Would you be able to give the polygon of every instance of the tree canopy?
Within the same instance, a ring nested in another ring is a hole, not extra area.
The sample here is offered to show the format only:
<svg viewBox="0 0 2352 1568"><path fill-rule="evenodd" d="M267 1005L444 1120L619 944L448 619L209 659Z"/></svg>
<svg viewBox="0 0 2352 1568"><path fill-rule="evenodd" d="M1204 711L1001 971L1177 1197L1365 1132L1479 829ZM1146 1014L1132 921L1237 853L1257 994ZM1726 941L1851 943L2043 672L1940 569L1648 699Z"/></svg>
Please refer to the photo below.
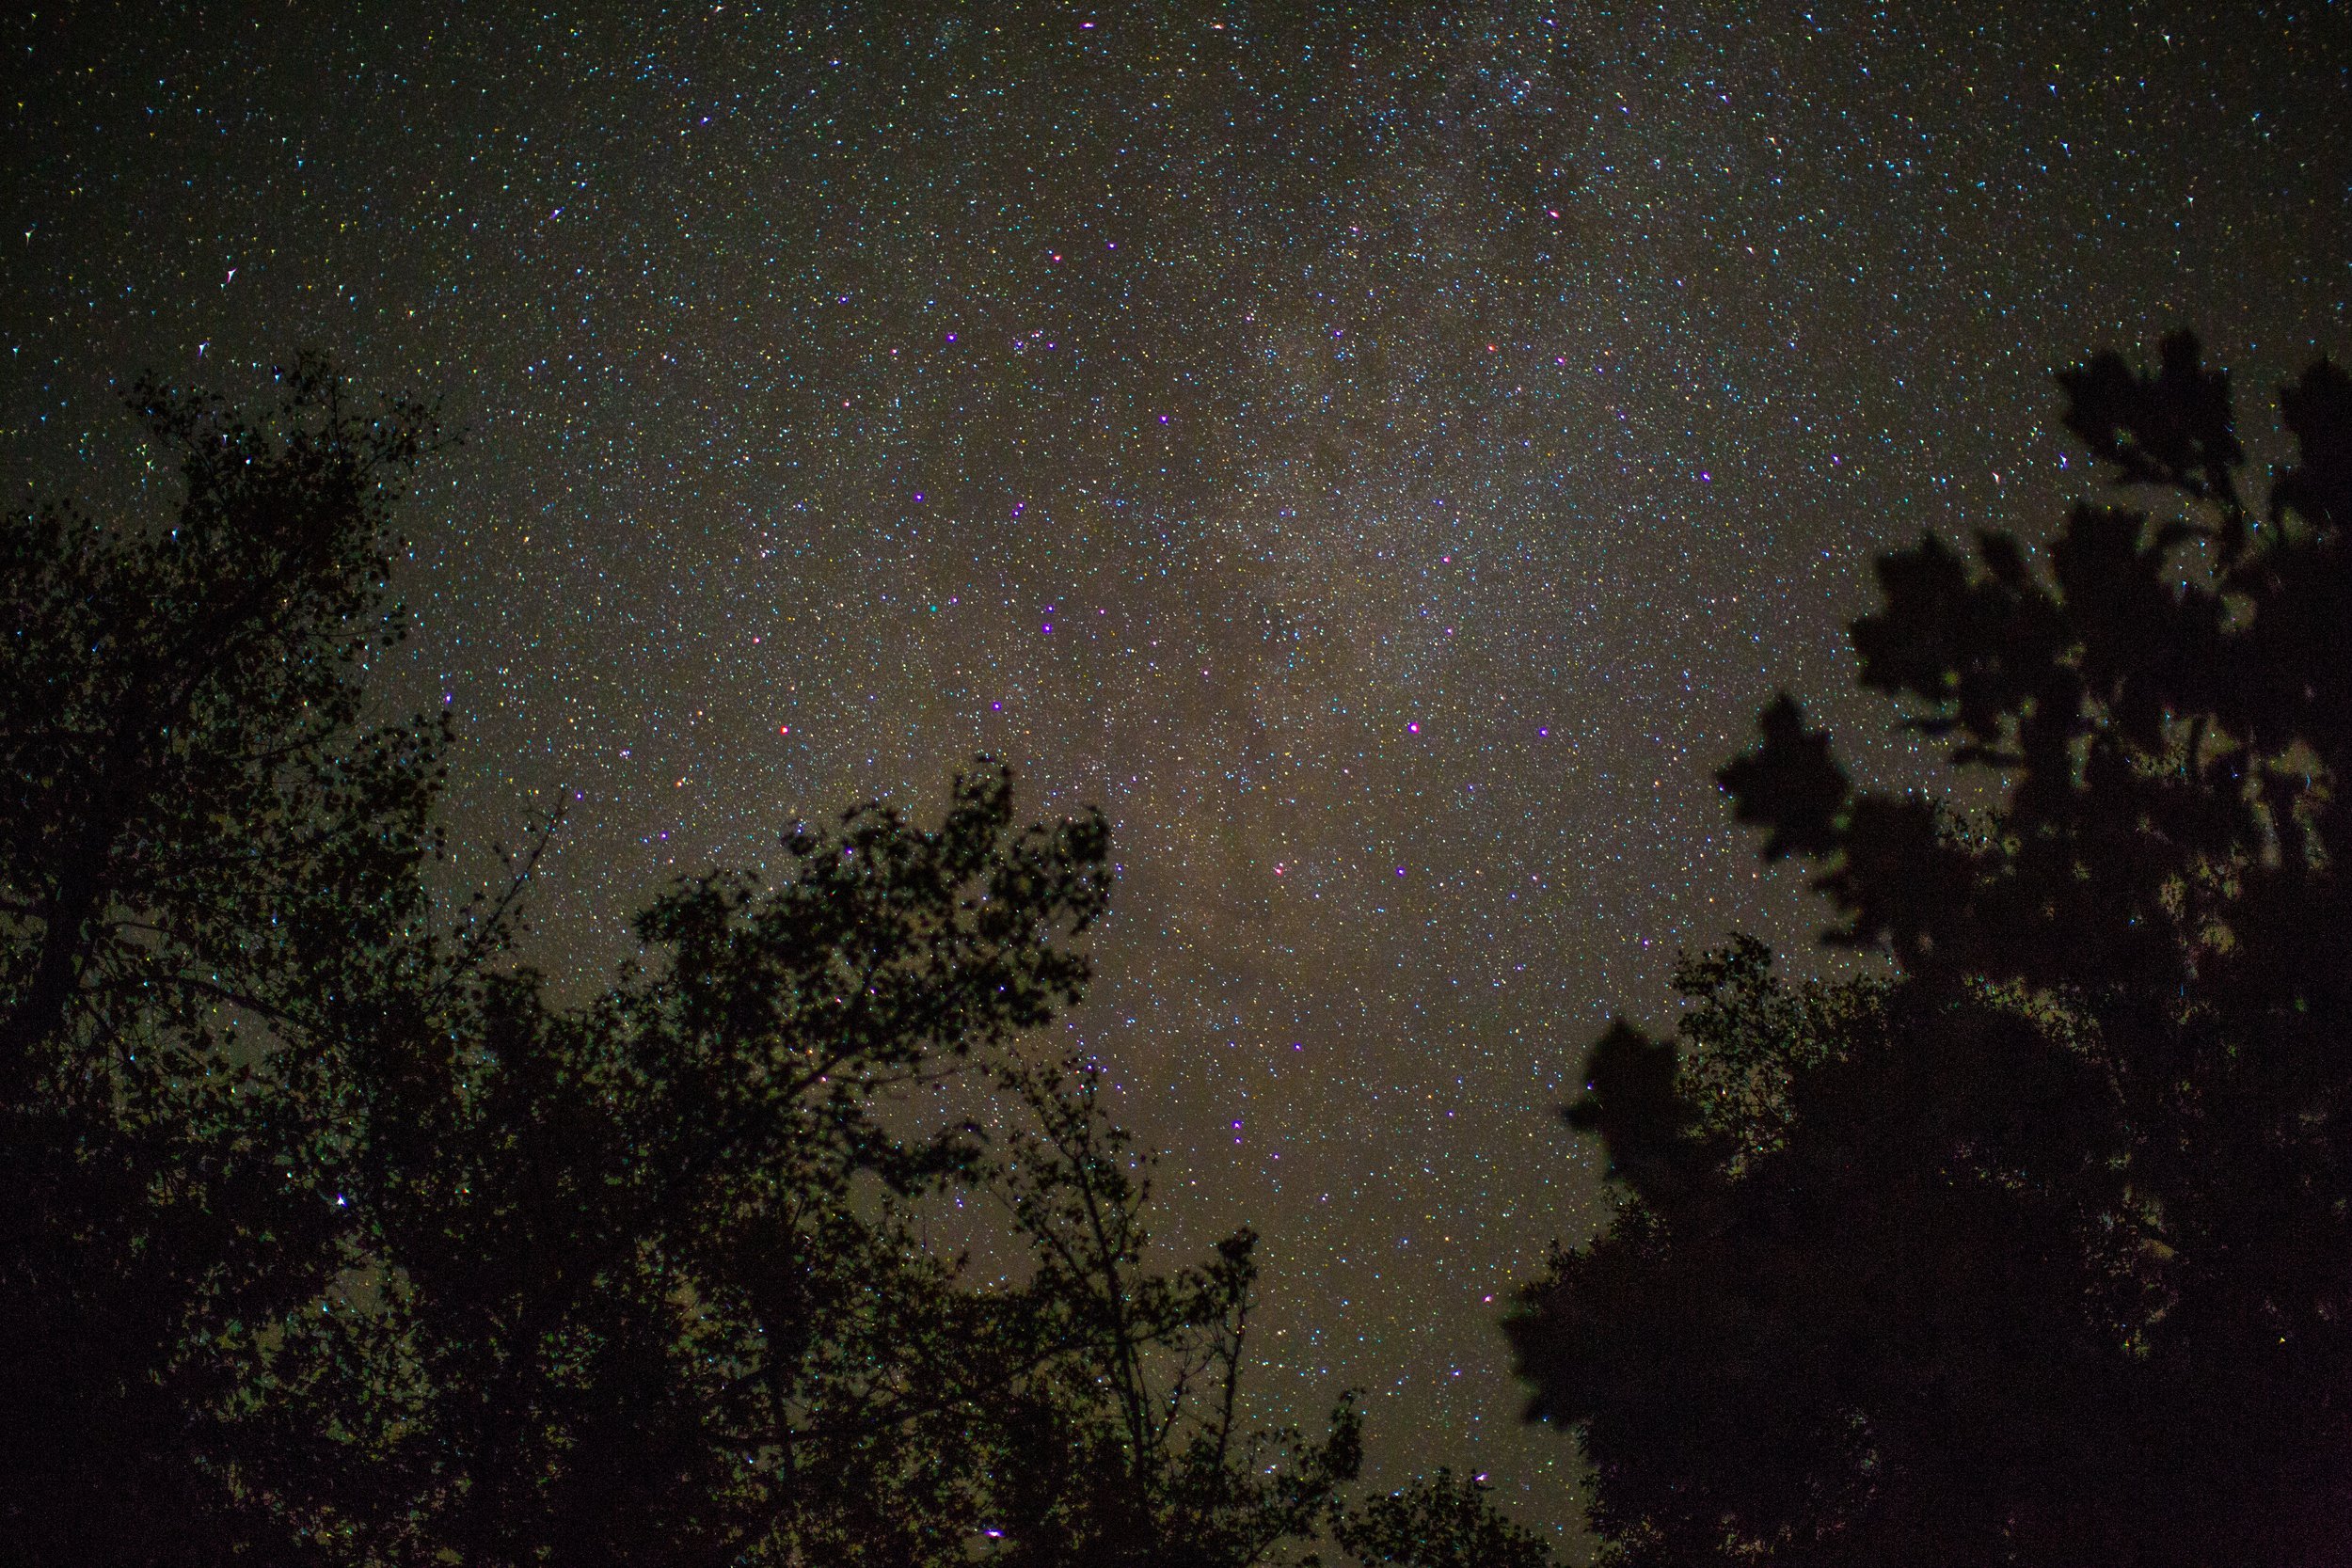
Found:
<svg viewBox="0 0 2352 1568"><path fill-rule="evenodd" d="M1107 829L1099 813L1022 826L1009 772L984 759L958 778L935 824L875 804L787 834L768 872L713 870L670 888L637 915L643 959L578 1006L515 955L519 914L544 834L496 887L453 909L432 892L449 717L370 718L368 676L407 627L390 581L402 481L442 439L420 405L359 413L329 370L303 363L256 417L143 384L131 400L181 479L177 515L151 527L52 507L0 523L0 577L11 634L0 645L0 1557L29 1563L973 1564L1221 1568L1346 1558L1430 1568L1544 1559L1474 1484L1439 1477L1359 1504L1360 1419L1343 1397L1320 1433L1244 1420L1260 1242L1244 1229L1192 1265L1167 1265L1151 1247L1151 1163L1104 1112L1095 1061L1039 1059L1032 1037L1084 993L1088 938L1112 894ZM990 1276L923 1240L924 1203L977 1199L1020 1266ZM986 1131L926 1092L959 1074L986 1090L1002 1125Z"/></svg>
<svg viewBox="0 0 2352 1568"><path fill-rule="evenodd" d="M1740 820L1763 828L1766 857L1803 856L1836 918L1826 939L1890 959L1887 979L1792 989L1748 941L1684 969L1688 1011L1673 1043L1619 1025L1596 1044L1571 1120L1605 1144L1618 1203L1604 1235L1555 1256L1511 1326L1535 1415L1576 1430L1592 1470L1593 1521L1623 1562L2168 1564L2337 1562L2352 1527L2352 1015L2341 783L2352 752L2352 686L2340 647L2352 608L2352 379L2323 359L2280 392L2280 420L2297 446L2259 503L2247 498L2228 382L2185 334L2166 339L2152 372L2107 353L2061 376L2068 426L2145 506L2081 503L2042 549L1988 530L1966 553L1932 535L1879 562L1883 605L1851 627L1860 675L1991 804L1964 810L1926 790L1859 789L1786 693L1762 714L1762 743L1720 774Z"/></svg>
<svg viewBox="0 0 2352 1568"><path fill-rule="evenodd" d="M0 586L9 635L0 648L0 1380L4 1529L32 1560L140 1562L220 1555L244 1537L232 1519L236 1455L274 1450L251 1401L266 1384L269 1335L313 1306L343 1262L366 1059L417 1028L441 965L421 875L440 843L431 816L447 730L437 717L379 725L360 721L368 665L405 627L387 585L400 479L437 438L426 411L407 404L355 415L334 377L309 364L288 376L280 404L257 421L142 384L130 400L178 469L184 499L168 527L113 526L63 506L18 516L0 531ZM292 1479L309 1459L279 1449L266 1466Z"/></svg>

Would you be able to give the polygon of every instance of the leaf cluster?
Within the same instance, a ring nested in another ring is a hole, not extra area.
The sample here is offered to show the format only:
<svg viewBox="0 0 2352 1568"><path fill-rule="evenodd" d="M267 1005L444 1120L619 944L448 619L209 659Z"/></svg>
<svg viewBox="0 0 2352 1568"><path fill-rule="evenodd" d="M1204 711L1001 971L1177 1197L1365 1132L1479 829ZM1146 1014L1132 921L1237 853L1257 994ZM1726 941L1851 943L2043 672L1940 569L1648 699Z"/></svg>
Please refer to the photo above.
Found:
<svg viewBox="0 0 2352 1568"><path fill-rule="evenodd" d="M1889 980L1791 990L1745 941L1685 972L1700 991L1677 1050L1621 1026L1596 1046L1573 1122L1602 1136L1624 1199L1606 1235L1556 1255L1512 1327L1539 1414L1578 1429L1595 1475L1594 1519L1627 1561L2153 1563L2327 1561L2352 1532L2352 1060L2339 782L2352 752L2352 697L2339 646L2352 609L2352 379L2323 359L2281 393L2282 421L2298 446L2259 511L2244 499L2227 381L2179 334L2145 373L2106 354L2062 376L2070 428L2155 509L2081 504L2041 552L1988 531L1969 557L1933 536L1880 562L1883 606L1852 626L1860 675L1998 803L1963 820L1929 792L1859 789L1786 694L1762 715L1762 743L1720 774L1740 819L1765 829L1765 856L1803 855L1837 919L1828 937L1889 958Z"/></svg>

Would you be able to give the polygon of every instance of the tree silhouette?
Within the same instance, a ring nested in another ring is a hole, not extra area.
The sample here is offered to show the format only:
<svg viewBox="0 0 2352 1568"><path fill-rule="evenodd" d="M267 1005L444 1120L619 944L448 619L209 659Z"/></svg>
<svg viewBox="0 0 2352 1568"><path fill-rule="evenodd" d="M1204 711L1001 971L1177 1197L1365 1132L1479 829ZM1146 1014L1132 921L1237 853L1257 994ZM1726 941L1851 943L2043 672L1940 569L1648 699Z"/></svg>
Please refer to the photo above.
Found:
<svg viewBox="0 0 2352 1568"><path fill-rule="evenodd" d="M543 832L501 888L450 911L429 892L448 719L365 720L366 677L406 625L388 583L400 479L439 438L420 407L357 416L333 374L306 362L256 420L145 385L133 399L185 487L171 526L148 531L52 508L0 529L11 637L0 641L0 748L11 814L0 840L0 1560L46 1563L964 1564L1227 1568L1313 1560L1335 1529L1363 1560L1446 1568L1487 1542L1534 1560L1477 1489L1439 1481L1347 1514L1360 1431L1346 1399L1321 1437L1243 1422L1258 1239L1243 1230L1188 1268L1149 1255L1149 1164L1104 1112L1092 1062L1035 1062L1023 1042L1081 996L1090 971L1083 941L1110 896L1107 828L1099 814L1019 827L1008 771L987 763L960 777L935 826L875 804L787 835L771 876L714 872L672 887L637 917L644 961L571 1006L511 950ZM925 1243L922 1206L949 1198L993 1210L1015 1266L991 1276ZM989 1094L996 1129L949 1116L929 1091L960 1073Z"/></svg>
<svg viewBox="0 0 2352 1568"><path fill-rule="evenodd" d="M1461 1481L1442 1466L1429 1477L1342 1514L1333 1534L1356 1561L1369 1568L1548 1568L1553 1560L1549 1546L1537 1533L1509 1522L1492 1506L1482 1476Z"/></svg>
<svg viewBox="0 0 2352 1568"><path fill-rule="evenodd" d="M1786 695L1763 715L1763 743L1721 774L1741 819L1766 829L1766 855L1805 855L1838 918L1828 940L1888 955L1887 983L1792 995L1743 944L1689 976L1699 995L1678 1052L1620 1026L1597 1045L1572 1120L1604 1138L1621 1197L1609 1233L1555 1258L1511 1328L1539 1415L1578 1429L1594 1473L1594 1521L1628 1562L2336 1562L2352 1534L2352 1059L2339 784L2352 742L2352 685L2337 645L2352 617L2352 380L2323 360L2281 392L2281 418L2300 449L2259 512L2242 499L2227 383L2185 334L2166 340L2153 375L2108 353L2062 376L2071 429L2163 511L2080 504L2039 560L2009 533L1980 534L1972 561L1933 536L1880 562L1884 606L1852 626L1861 674L1997 803L1963 813L1926 793L1857 790Z"/></svg>
<svg viewBox="0 0 2352 1568"><path fill-rule="evenodd" d="M1098 1067L1076 1060L1043 1069L1015 1064L1005 1085L1027 1107L1034 1129L1008 1147L998 1187L1036 1262L1029 1289L1046 1338L1071 1348L1009 1389L1009 1412L991 1459L1004 1521L1004 1561L1028 1568L1177 1568L1177 1564L1252 1564L1313 1539L1360 1461L1359 1423L1351 1399L1343 1399L1323 1439L1308 1443L1296 1429L1246 1430L1240 1407L1259 1238L1246 1228L1227 1238L1205 1265L1158 1275L1146 1268L1149 1171L1123 1133L1100 1114Z"/></svg>
<svg viewBox="0 0 2352 1568"><path fill-rule="evenodd" d="M638 922L661 961L577 1011L550 1008L527 971L489 983L478 1036L466 1041L432 1095L405 1107L384 1173L379 1227L395 1353L372 1390L413 1513L377 1521L470 1562L730 1561L805 1512L814 1494L856 1482L868 1505L888 1510L891 1477L912 1484L896 1451L1032 1347L1005 1325L1009 1306L954 1292L947 1269L917 1251L892 1199L972 1160L960 1128L899 1136L882 1126L885 1101L1042 1022L1079 993L1087 962L1068 944L1104 907L1106 832L1097 816L1030 831L1012 827L1009 780L1000 769L962 779L942 826L921 831L887 808L852 812L836 831L793 835L787 875L765 890L744 876L692 879L656 902Z"/></svg>
<svg viewBox="0 0 2352 1568"><path fill-rule="evenodd" d="M405 629L386 582L399 479L437 437L423 409L397 404L367 419L349 411L334 377L308 363L284 379L281 404L260 425L142 384L131 398L185 487L173 526L150 531L53 507L0 526L0 1179L8 1193L0 1235L0 1530L31 1560L140 1562L215 1557L245 1538L248 1471L269 1442L255 1416L276 1329L319 1299L343 1260L356 1058L378 1045L391 997L434 962L418 871L439 844L429 816L445 731L437 718L373 726L359 720L367 663ZM291 1481L306 1461L287 1452L268 1468Z"/></svg>

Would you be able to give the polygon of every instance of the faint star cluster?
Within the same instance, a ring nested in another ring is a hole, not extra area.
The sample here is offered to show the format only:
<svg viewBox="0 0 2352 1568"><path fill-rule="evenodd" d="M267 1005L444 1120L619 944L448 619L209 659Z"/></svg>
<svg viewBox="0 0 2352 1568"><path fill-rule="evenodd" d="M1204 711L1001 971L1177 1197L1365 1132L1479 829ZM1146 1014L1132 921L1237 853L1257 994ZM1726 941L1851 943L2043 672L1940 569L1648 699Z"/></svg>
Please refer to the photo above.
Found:
<svg viewBox="0 0 2352 1568"><path fill-rule="evenodd" d="M153 481L108 388L143 368L234 393L304 344L326 349L362 387L437 395L469 440L420 486L406 579L422 628L395 682L464 716L455 824L477 846L572 802L538 922L550 955L618 958L630 909L676 873L766 859L785 825L879 793L924 811L973 752L1008 757L1040 811L1100 800L1113 816L1122 885L1074 1037L1116 1064L1123 1115L1168 1152L1168 1240L1190 1247L1246 1218L1267 1235L1266 1407L1311 1418L1349 1384L1367 1391L1376 1476L1443 1465L1489 1473L1526 1518L1569 1520L1570 1446L1522 1426L1495 1320L1553 1237L1579 1239L1595 1218L1595 1164L1556 1122L1587 1040L1615 1007L1658 1019L1675 951L1743 927L1795 943L1812 919L1791 877L1761 873L1710 783L1776 684L1814 692L1852 721L1838 627L1867 602L1870 554L1927 529L2043 528L2084 477L2053 417L2052 366L2187 322L2252 390L2352 341L2352 88L2341 7L2141 5L1363 5L1185 0L1174 4L292 8L260 15L75 6L0 22L12 58L0 405L19 479L130 507Z"/></svg>

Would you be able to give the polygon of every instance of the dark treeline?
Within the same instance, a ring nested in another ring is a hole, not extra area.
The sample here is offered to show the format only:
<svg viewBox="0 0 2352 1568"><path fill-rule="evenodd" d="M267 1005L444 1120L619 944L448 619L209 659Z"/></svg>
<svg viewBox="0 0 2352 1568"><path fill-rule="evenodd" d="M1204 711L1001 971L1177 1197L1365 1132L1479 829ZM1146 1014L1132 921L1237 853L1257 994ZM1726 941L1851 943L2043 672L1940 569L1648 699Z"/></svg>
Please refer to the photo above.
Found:
<svg viewBox="0 0 2352 1568"><path fill-rule="evenodd" d="M1317 1433L1242 1427L1256 1241L1237 1233L1195 1265L1163 1267L1148 1252L1149 1168L1099 1107L1094 1067L1022 1049L1087 983L1082 939L1110 895L1106 828L1098 816L1020 827L1003 770L976 767L932 826L872 806L787 838L781 877L717 874L678 884L636 918L647 959L582 1006L559 1006L511 953L531 863L456 911L430 896L448 721L367 721L367 674L405 626L389 581L402 480L440 438L421 407L354 411L333 375L310 365L260 415L141 386L131 401L185 484L177 516L139 527L55 508L12 519L0 538L0 770L8 789L0 899L0 1560L46 1564L328 1563L1238 1564L1291 1560L1536 1565L1549 1552L1449 1474L1359 1502L1359 1419L1344 1401ZM945 1191L991 1198L1030 1266L991 1282L916 1243L915 1206ZM1009 1133L901 1129L906 1092L957 1071L981 1078L1014 1115Z"/></svg>
<svg viewBox="0 0 2352 1568"><path fill-rule="evenodd" d="M177 515L142 524L37 510L0 532L0 1560L42 1564L1339 1564L1534 1568L1549 1552L1449 1473L1366 1497L1352 1401L1310 1430L1244 1425L1257 1238L1171 1266L1149 1248L1150 1164L1102 1111L1093 1063L1040 1056L1035 1035L1084 992L1087 936L1112 893L1100 817L1022 826L1003 770L976 764L929 825L872 805L787 838L779 872L684 880L637 915L644 962L569 1006L514 952L535 847L461 908L433 896L448 719L371 721L367 674L405 628L390 580L402 482L441 439L421 407L355 411L331 374L305 365L254 415L143 385L131 401L185 483ZM1884 605L1853 626L1862 679L1987 784L1982 810L1856 788L1786 697L1722 782L1772 856L1806 856L1838 920L1828 940L1891 959L1876 978L1792 985L1750 939L1685 963L1676 1039L1613 1028L1568 1117L1606 1146L1613 1211L1600 1235L1557 1253L1508 1323L1534 1409L1581 1443L1601 1550L1623 1564L2320 1564L2352 1560L2352 939L2334 795L2352 749L2352 382L2323 361L2281 394L2298 456L2249 501L2226 382L2182 336L2147 375L2108 355L2062 378L2071 430L2158 509L2081 505L2041 550L1990 531L1966 555L1931 537L1880 562ZM988 1279L918 1241L923 1203L977 1197L1027 1265ZM914 1091L961 1073L1007 1107L1006 1127L909 1126Z"/></svg>

